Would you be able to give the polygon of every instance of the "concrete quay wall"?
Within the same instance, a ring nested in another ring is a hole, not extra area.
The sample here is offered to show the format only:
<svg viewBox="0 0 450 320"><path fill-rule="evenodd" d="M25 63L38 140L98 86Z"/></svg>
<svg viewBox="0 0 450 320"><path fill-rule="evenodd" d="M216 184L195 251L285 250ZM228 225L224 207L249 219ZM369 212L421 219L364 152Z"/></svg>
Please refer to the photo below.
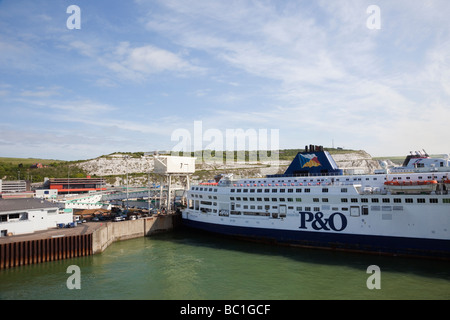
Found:
<svg viewBox="0 0 450 320"><path fill-rule="evenodd" d="M112 242L146 236L150 236L156 233L173 230L180 222L181 216L178 214L170 214L146 218L116 222L90 222L74 228L64 229L55 229L23 235L7 237L0 237L0 270L20 266L84 256L88 256L94 254L103 252Z"/></svg>
<svg viewBox="0 0 450 320"><path fill-rule="evenodd" d="M134 220L129 220L118 222L108 222L101 228L93 232L93 236L92 245L94 254L102 252L112 243L116 241L124 240L146 236L150 236L156 233L172 230L177 224L176 220L178 216L176 215L160 215L160 216L145 218Z"/></svg>

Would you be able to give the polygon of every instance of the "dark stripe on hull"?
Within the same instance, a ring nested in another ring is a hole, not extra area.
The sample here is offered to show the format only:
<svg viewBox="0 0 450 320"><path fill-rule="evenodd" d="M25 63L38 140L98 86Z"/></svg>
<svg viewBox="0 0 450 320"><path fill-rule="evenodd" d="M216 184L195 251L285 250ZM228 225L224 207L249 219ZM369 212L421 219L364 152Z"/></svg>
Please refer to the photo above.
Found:
<svg viewBox="0 0 450 320"><path fill-rule="evenodd" d="M264 242L270 242L280 244L331 249L349 251L395 255L435 258L450 260L450 240L440 240L398 237L363 235L350 234L335 232L337 233L314 232L301 230L296 231L233 226L200 222L186 219L183 219L183 224L189 227L220 234Z"/></svg>

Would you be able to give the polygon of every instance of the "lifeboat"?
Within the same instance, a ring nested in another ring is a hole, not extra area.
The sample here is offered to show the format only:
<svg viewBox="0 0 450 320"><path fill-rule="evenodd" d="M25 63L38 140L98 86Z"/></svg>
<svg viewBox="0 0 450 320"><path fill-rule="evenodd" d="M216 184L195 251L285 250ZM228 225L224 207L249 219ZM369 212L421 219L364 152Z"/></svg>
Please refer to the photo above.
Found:
<svg viewBox="0 0 450 320"><path fill-rule="evenodd" d="M387 190L393 193L429 193L435 191L437 187L438 183L436 180L416 181L403 181L401 182L397 180L390 181L386 181L384 184Z"/></svg>
<svg viewBox="0 0 450 320"><path fill-rule="evenodd" d="M216 186L219 184L216 182L201 182L203 183L199 183L199 185L206 186Z"/></svg>

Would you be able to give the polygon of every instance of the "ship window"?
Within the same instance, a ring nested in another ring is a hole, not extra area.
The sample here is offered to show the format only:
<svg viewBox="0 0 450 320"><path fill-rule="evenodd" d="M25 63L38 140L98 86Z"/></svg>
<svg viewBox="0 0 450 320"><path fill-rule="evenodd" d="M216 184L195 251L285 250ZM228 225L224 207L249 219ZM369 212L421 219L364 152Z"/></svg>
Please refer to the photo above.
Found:
<svg viewBox="0 0 450 320"><path fill-rule="evenodd" d="M243 192L246 193L248 192L248 189L243 189Z"/></svg>
<svg viewBox="0 0 450 320"><path fill-rule="evenodd" d="M310 192L310 188L305 188L305 192L308 193Z"/></svg>
<svg viewBox="0 0 450 320"><path fill-rule="evenodd" d="M445 198L444 200L443 198L443 203L450 203L450 198Z"/></svg>
<svg viewBox="0 0 450 320"><path fill-rule="evenodd" d="M305 207L305 211L311 211L311 207Z"/></svg>
<svg viewBox="0 0 450 320"><path fill-rule="evenodd" d="M257 201L261 202L262 200L262 198L257 198L256 197Z"/></svg>
<svg viewBox="0 0 450 320"><path fill-rule="evenodd" d="M348 192L348 189L346 188L341 188L341 192L343 193Z"/></svg>
<svg viewBox="0 0 450 320"><path fill-rule="evenodd" d="M285 191L285 189L280 189L280 193L284 193Z"/></svg>
<svg viewBox="0 0 450 320"><path fill-rule="evenodd" d="M231 192L234 193L235 191L235 189L231 189Z"/></svg>
<svg viewBox="0 0 450 320"><path fill-rule="evenodd" d="M289 202L293 202L293 198L287 198L288 203Z"/></svg>
<svg viewBox="0 0 450 320"><path fill-rule="evenodd" d="M357 203L358 201L358 199L356 198L351 198L351 202L353 203Z"/></svg>
<svg viewBox="0 0 450 320"><path fill-rule="evenodd" d="M429 199L430 203L438 203L438 199L435 198L431 198Z"/></svg>
<svg viewBox="0 0 450 320"><path fill-rule="evenodd" d="M270 201L270 198L264 198L264 201Z"/></svg>
<svg viewBox="0 0 450 320"><path fill-rule="evenodd" d="M270 191L270 189L264 189L265 194L266 193L269 193Z"/></svg>
<svg viewBox="0 0 450 320"><path fill-rule="evenodd" d="M285 202L285 198L280 198L279 201L281 202Z"/></svg>
<svg viewBox="0 0 450 320"><path fill-rule="evenodd" d="M251 197L250 196L249 201L255 201L255 198Z"/></svg>
<svg viewBox="0 0 450 320"><path fill-rule="evenodd" d="M300 198L296 198L296 202L301 202L303 200Z"/></svg>
<svg viewBox="0 0 450 320"><path fill-rule="evenodd" d="M241 192L241 189L237 189L236 192L239 193Z"/></svg>
<svg viewBox="0 0 450 320"><path fill-rule="evenodd" d="M313 202L319 202L319 198L313 198Z"/></svg>
<svg viewBox="0 0 450 320"><path fill-rule="evenodd" d="M344 203L348 202L348 199L346 198L341 198L341 202Z"/></svg>
<svg viewBox="0 0 450 320"><path fill-rule="evenodd" d="M320 207L314 207L314 211L318 212L319 210L320 212Z"/></svg>
<svg viewBox="0 0 450 320"><path fill-rule="evenodd" d="M413 199L411 198L406 198L405 201L407 203L413 203Z"/></svg>
<svg viewBox="0 0 450 320"><path fill-rule="evenodd" d="M328 198L322 198L322 202L328 202Z"/></svg>
<svg viewBox="0 0 450 320"><path fill-rule="evenodd" d="M240 197L236 197L237 202L238 201L241 201L241 198Z"/></svg>
<svg viewBox="0 0 450 320"><path fill-rule="evenodd" d="M293 189L288 189L288 193L293 193Z"/></svg>
<svg viewBox="0 0 450 320"><path fill-rule="evenodd" d="M390 203L390 199L388 198L383 198L382 201L384 203Z"/></svg>
<svg viewBox="0 0 450 320"><path fill-rule="evenodd" d="M417 201L417 203L425 203L425 199L423 198L418 198Z"/></svg>
<svg viewBox="0 0 450 320"><path fill-rule="evenodd" d="M366 206L362 206L362 215L368 215L369 211L369 208Z"/></svg>
<svg viewBox="0 0 450 320"><path fill-rule="evenodd" d="M372 198L371 202L374 203L378 203L379 201L379 199L377 198Z"/></svg>
<svg viewBox="0 0 450 320"><path fill-rule="evenodd" d="M275 193L277 192L277 189L272 189L272 192Z"/></svg>
<svg viewBox="0 0 450 320"><path fill-rule="evenodd" d="M250 193L254 193L255 191L255 189L250 189Z"/></svg>
<svg viewBox="0 0 450 320"><path fill-rule="evenodd" d="M258 193L262 193L262 189L257 189L257 191Z"/></svg>
<svg viewBox="0 0 450 320"><path fill-rule="evenodd" d="M366 198L361 198L361 202L364 203L368 203L368 199Z"/></svg>
<svg viewBox="0 0 450 320"><path fill-rule="evenodd" d="M277 200L277 198L272 198L272 201L276 202Z"/></svg>
<svg viewBox="0 0 450 320"><path fill-rule="evenodd" d="M297 212L298 211L302 211L302 207L296 207Z"/></svg>
<svg viewBox="0 0 450 320"><path fill-rule="evenodd" d="M296 189L296 193L301 193L302 189L298 188Z"/></svg>
<svg viewBox="0 0 450 320"><path fill-rule="evenodd" d="M233 201L234 201L234 197L230 197L230 200Z"/></svg>
<svg viewBox="0 0 450 320"><path fill-rule="evenodd" d="M328 188L322 188L322 192L325 193L329 192L328 191Z"/></svg>
<svg viewBox="0 0 450 320"><path fill-rule="evenodd" d="M248 201L248 198L247 197L243 197L243 201Z"/></svg>
<svg viewBox="0 0 450 320"><path fill-rule="evenodd" d="M401 203L401 198L394 198L394 203Z"/></svg>

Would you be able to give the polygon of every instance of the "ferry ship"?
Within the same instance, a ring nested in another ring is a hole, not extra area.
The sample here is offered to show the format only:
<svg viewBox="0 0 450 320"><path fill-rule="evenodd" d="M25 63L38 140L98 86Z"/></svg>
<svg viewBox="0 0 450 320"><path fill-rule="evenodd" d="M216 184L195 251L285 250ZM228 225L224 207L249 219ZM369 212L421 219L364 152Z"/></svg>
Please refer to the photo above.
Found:
<svg viewBox="0 0 450 320"><path fill-rule="evenodd" d="M330 154L320 146L305 146L305 151L298 153L284 174L267 176L263 178L234 179L223 174L217 182L192 185L187 192L187 207L182 213L182 221L187 226L215 233L271 243L339 250L394 255L450 259L450 161L448 155L436 159L421 151L407 156L402 166L390 168L386 165L370 174L359 174L346 175L337 165Z"/></svg>

